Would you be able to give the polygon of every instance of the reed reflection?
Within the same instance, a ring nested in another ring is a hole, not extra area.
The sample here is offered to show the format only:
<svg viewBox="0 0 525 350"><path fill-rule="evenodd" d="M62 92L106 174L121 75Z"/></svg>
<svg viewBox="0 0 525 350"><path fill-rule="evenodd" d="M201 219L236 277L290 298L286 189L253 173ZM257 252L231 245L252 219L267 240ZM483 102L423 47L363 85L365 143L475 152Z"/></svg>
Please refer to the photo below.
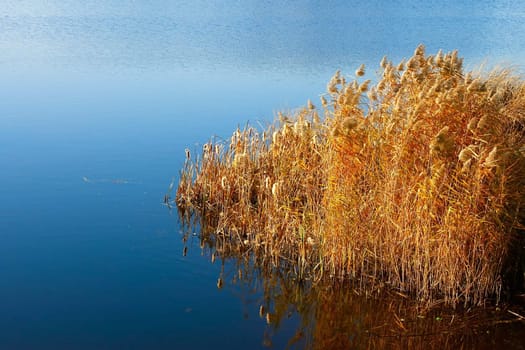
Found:
<svg viewBox="0 0 525 350"><path fill-rule="evenodd" d="M350 349L373 348L404 349L411 348L444 349L492 348L502 346L513 349L523 349L522 337L525 331L524 307L517 304L503 306L471 309L459 307L454 309L441 303L421 304L400 293L385 289L362 295L349 281L314 280L302 278L284 261L278 266L239 240L214 233L217 218L181 211L180 216L183 229L183 240L187 243L189 239L199 238L201 251L212 263L221 264L221 271L217 281L217 288L240 290L239 298L245 302L249 313L258 316L261 320L262 345L272 347L274 338L288 332L287 348L310 349ZM288 325L296 319L292 334L283 324ZM260 294L259 298L248 298L248 294Z"/></svg>

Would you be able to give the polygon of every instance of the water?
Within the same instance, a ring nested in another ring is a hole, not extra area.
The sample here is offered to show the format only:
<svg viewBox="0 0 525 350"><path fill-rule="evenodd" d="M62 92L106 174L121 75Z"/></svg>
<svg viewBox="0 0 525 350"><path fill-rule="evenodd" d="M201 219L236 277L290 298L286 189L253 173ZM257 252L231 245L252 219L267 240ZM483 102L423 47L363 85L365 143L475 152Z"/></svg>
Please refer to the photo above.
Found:
<svg viewBox="0 0 525 350"><path fill-rule="evenodd" d="M345 1L280 3L269 1L214 3L203 1L135 1L124 4L120 1L3 0L0 12L0 262L0 348L259 348L271 345L281 349L297 334L299 347L323 344L313 334L355 339L354 345L374 344L354 322L366 324L367 317L349 318L340 313L323 323L323 309L352 311L364 302L340 292L330 298L319 292L297 292L286 298L283 286L265 296L262 276L231 282L238 272L235 261L210 263L209 250L201 250L198 237L190 236L186 257L177 215L161 205L162 197L182 165L185 146L195 151L212 135L227 137L239 124L271 121L276 111L297 108L311 98L315 104L335 69L351 74L361 62L376 68L384 53L395 61L410 56L418 43L425 43L429 52L458 48L468 65L511 63L522 72L525 55L525 6L519 1L461 1L433 3L384 1L350 4ZM283 304L283 318L277 326L258 316L260 304ZM447 344L483 345L488 338L458 335ZM515 347L522 328L493 329ZM218 276L225 276L225 286L219 290L216 286ZM361 309L364 315L382 312L372 309Z"/></svg>

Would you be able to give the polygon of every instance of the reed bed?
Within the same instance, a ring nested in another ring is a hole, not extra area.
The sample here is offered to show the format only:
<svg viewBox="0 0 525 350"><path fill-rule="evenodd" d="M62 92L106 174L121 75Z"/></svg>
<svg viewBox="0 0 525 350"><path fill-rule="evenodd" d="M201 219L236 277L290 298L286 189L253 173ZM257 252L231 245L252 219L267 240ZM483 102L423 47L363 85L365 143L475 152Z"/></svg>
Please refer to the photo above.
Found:
<svg viewBox="0 0 525 350"><path fill-rule="evenodd" d="M207 231L241 251L252 253L276 268L292 270L297 278L349 280L360 291L371 292L386 286L427 302L442 301L449 303L482 304L491 299L498 299L504 288L523 287L525 204L525 82L506 69L487 73L465 72L456 51L428 56L420 45L408 60L395 65L385 57L381 62L375 83L367 79L364 65L350 79L337 72L327 85L327 93L321 96L321 108L316 108L310 100L305 108L281 115L263 131L247 126L234 132L229 141L213 140L204 145L202 152L195 160L187 149L175 200L182 217L200 216Z"/></svg>

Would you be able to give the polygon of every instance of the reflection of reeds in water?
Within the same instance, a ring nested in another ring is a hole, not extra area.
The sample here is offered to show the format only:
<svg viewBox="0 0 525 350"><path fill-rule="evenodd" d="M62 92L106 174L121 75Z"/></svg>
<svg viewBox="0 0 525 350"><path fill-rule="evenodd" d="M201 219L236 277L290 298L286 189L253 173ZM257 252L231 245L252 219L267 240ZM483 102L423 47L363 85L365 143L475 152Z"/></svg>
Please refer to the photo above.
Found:
<svg viewBox="0 0 525 350"><path fill-rule="evenodd" d="M361 78L366 73L363 65L356 72L356 79L350 82L338 72L327 85L328 92L321 100L324 111L322 117L312 103L292 116L279 115L279 120L262 132L250 127L236 130L228 142L211 142L205 145L199 159L191 160L189 151L177 191L176 202L183 216L197 211L217 239L254 253L277 268L286 268L300 278L351 279L364 293L385 285L423 300L483 304L488 298L499 297L502 287L523 279L523 231L525 220L525 83L504 70L486 75L462 72L462 61L455 52L427 56L421 45L411 58L396 66L386 59L382 60L377 85Z"/></svg>
<svg viewBox="0 0 525 350"><path fill-rule="evenodd" d="M387 349L433 349L488 348L495 346L504 339L508 341L509 347L521 346L521 336L525 329L522 323L505 310L460 311L444 308L422 309L409 301L387 295L377 296L367 299L337 288L313 290L315 303L312 329L305 332L310 334L311 348L318 349L380 348Z"/></svg>
<svg viewBox="0 0 525 350"><path fill-rule="evenodd" d="M465 309L459 306L454 309L443 304L423 305L399 293L383 290L367 295L349 287L345 282L324 281L317 283L293 280L286 270L276 269L273 264L246 252L241 252L230 245L222 246L211 236L204 233L200 237L203 241L203 254L210 256L218 256L222 262L221 278L225 288L246 291L238 296L251 295L249 299L244 299L247 317L259 318L263 345L271 346L274 339L283 339L281 332L288 334L288 348L311 349L359 349L363 348L406 349L416 348L435 349L489 349L499 347L505 342L507 348L522 348L522 336L525 331L525 323L519 316L525 314L524 308L516 305L509 310L504 306L488 308ZM296 321L288 320L293 316ZM295 326L290 329L290 322Z"/></svg>

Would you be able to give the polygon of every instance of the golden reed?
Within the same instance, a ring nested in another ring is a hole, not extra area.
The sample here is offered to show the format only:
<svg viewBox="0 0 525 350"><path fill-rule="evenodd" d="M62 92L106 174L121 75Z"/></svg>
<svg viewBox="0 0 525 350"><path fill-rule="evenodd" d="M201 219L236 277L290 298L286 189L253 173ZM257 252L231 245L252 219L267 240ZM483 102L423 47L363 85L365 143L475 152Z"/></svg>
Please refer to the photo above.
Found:
<svg viewBox="0 0 525 350"><path fill-rule="evenodd" d="M196 214L202 218L202 229L226 240L240 251L256 255L277 268L293 271L298 278L351 280L361 290L372 291L385 286L409 294L422 301L443 301L450 303L482 304L489 299L498 299L504 287L523 283L525 204L525 82L507 70L494 71L488 74L465 72L456 51L427 56L421 44L408 60L395 65L385 57L381 62L376 83L365 79L365 66L361 65L348 80L338 71L327 85L327 93L321 96L322 109L318 110L311 102L304 108L290 115L279 114L278 120L263 131L250 127L235 130L229 142L210 141L197 159L191 158L188 150L177 190L176 203L183 218Z"/></svg>

